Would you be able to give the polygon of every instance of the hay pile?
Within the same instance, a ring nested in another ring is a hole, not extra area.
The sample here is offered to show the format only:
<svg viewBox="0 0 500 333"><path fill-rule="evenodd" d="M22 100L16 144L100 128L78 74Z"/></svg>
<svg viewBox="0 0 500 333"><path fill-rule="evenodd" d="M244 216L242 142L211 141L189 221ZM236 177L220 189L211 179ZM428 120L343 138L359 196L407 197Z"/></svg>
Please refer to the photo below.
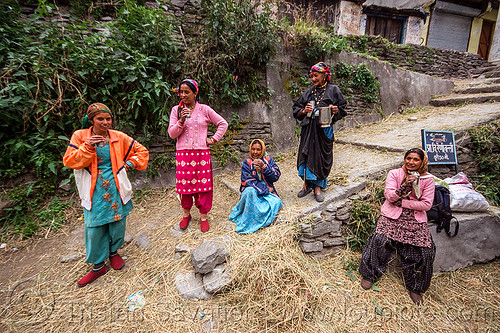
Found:
<svg viewBox="0 0 500 333"><path fill-rule="evenodd" d="M121 272L112 270L87 287L78 288L75 283L90 267L81 261L69 264L58 263L56 251L53 260L48 262L44 271L23 282L8 286L7 299L0 313L0 331L96 332L101 331L134 332L365 332L492 332L500 330L498 316L500 309L500 261L435 276L428 291L424 296L425 306L417 307L411 302L399 272L386 273L376 286L380 291L363 291L359 285L360 275L355 271L361 255L345 250L335 257L317 260L305 255L301 252L295 239L299 228L292 215L279 216L282 223L274 224L251 235L234 234L234 224L225 221L228 205L234 204L238 198L228 194L221 206L214 208L213 217L215 221L209 234L201 234L197 223L179 239L170 235L170 228L181 216L175 200L166 204L145 200L142 207L135 210L130 218L131 228L140 229L146 222L141 212L158 212L163 218L162 225L155 225L155 232L151 233L152 249L146 252L131 243L120 252L127 257L127 266ZM174 281L177 272L191 267L189 254L177 260L174 256L174 247L180 243L196 246L205 238L212 238L228 234L232 236L230 264L234 279L230 289L205 301L186 301L178 296ZM144 307L133 312L128 309L127 296L141 289L145 303ZM164 202L171 193L153 191L150 195Z"/></svg>

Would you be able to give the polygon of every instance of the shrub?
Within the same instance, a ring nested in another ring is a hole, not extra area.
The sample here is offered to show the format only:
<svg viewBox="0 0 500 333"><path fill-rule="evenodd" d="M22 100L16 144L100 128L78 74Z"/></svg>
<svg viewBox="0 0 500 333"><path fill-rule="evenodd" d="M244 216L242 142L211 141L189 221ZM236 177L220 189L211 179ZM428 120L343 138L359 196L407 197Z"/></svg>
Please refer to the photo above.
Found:
<svg viewBox="0 0 500 333"><path fill-rule="evenodd" d="M7 56L0 58L2 73L0 100L0 112L3 116L0 129L1 147L1 170L19 168L19 162L25 167L49 170L56 175L62 166L61 155L65 148L67 139L75 129L80 127L80 120L90 102L100 101L111 107L114 112L114 126L132 132L140 130L145 126L157 129L167 126L165 102L171 95L170 73L175 72L179 52L172 37L175 26L163 11L146 9L128 2L121 9L115 22L102 24L114 37L108 37L107 33L91 33L97 23L72 21L65 28L52 21L42 22L35 19L52 11L52 6L41 2L36 15L30 20L12 19L20 16L19 9L14 6L3 8L7 15L0 18L0 27L7 32L10 42L1 47Z"/></svg>
<svg viewBox="0 0 500 333"><path fill-rule="evenodd" d="M472 155L479 167L479 174L471 178L475 183L476 189L484 195L492 205L500 206L500 121L499 120L467 130L472 139L473 145L473 151Z"/></svg>
<svg viewBox="0 0 500 333"><path fill-rule="evenodd" d="M298 49L303 51L307 61L314 63L321 61L327 56L333 54L341 52L343 48L347 45L345 39L341 36L336 35L330 30L322 26L317 25L316 23L304 16L300 16L295 19L295 23L292 25L284 25L288 40L288 43L292 45Z"/></svg>
<svg viewBox="0 0 500 333"><path fill-rule="evenodd" d="M349 247L354 251L361 251L365 245L367 240L372 233L376 225L377 218L380 216L380 208L384 200L384 183L380 181L369 183L370 195L365 199L356 200L353 202L353 206L351 210L351 222L347 227L348 241Z"/></svg>
<svg viewBox="0 0 500 333"><path fill-rule="evenodd" d="M371 70L368 65L364 64L355 65L351 65L344 62L338 62L335 66L332 72L333 79L340 88L344 95L347 97L354 95L359 95L364 102L369 103L374 103L379 102L380 98L379 92L380 88L380 84Z"/></svg>
<svg viewBox="0 0 500 333"><path fill-rule="evenodd" d="M275 51L279 41L275 32L276 28L275 23L271 16L271 11L268 5L260 1L242 0L233 1L229 0L208 0L201 3L205 15L200 36L193 41L193 46L184 54L187 68L186 72L200 82L200 88L201 96L207 99L208 103L215 106L226 104L233 106L241 106L253 101L268 99L270 93L260 81L259 75L265 71L265 66Z"/></svg>

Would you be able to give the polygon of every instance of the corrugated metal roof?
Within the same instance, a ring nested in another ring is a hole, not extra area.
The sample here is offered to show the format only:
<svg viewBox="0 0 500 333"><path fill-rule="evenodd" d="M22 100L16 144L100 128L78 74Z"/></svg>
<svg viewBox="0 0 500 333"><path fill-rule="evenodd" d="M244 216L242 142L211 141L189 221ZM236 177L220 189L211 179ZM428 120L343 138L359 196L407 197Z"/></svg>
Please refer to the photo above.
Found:
<svg viewBox="0 0 500 333"><path fill-rule="evenodd" d="M375 6L388 8L401 9L420 9L427 4L434 2L434 0L367 0L362 5L366 7L371 6Z"/></svg>

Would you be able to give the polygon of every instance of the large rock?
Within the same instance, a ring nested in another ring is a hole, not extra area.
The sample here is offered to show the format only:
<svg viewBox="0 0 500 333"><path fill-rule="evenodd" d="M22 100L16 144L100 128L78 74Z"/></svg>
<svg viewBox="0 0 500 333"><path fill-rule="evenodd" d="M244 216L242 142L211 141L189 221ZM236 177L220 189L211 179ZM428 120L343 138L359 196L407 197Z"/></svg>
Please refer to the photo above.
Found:
<svg viewBox="0 0 500 333"><path fill-rule="evenodd" d="M229 245L227 241L221 240L204 240L202 244L193 250L191 259L196 272L204 274L211 272L216 266L224 262L229 255Z"/></svg>
<svg viewBox="0 0 500 333"><path fill-rule="evenodd" d="M318 237L317 240L323 242L324 247L328 247L335 246L344 245L346 244L346 240L344 237L340 236L335 237L335 236L326 235L324 236Z"/></svg>
<svg viewBox="0 0 500 333"><path fill-rule="evenodd" d="M453 214L458 220L460 224L458 235L455 237L448 237L443 230L440 234L436 233L436 224L429 225L433 240L436 245L436 255L434 263L434 272L450 271L469 266L475 263L481 263L489 261L500 256L500 218L497 214L477 213L454 213Z"/></svg>
<svg viewBox="0 0 500 333"><path fill-rule="evenodd" d="M190 246L187 244L177 244L174 250L177 253L187 252L187 253L191 252L191 246Z"/></svg>
<svg viewBox="0 0 500 333"><path fill-rule="evenodd" d="M321 251L323 248L323 243L320 241L317 241L313 242L300 242L299 244L301 248L304 253L308 253Z"/></svg>
<svg viewBox="0 0 500 333"><path fill-rule="evenodd" d="M338 222L333 221L329 222L325 221L323 222L318 223L313 227L312 232L312 236L314 237L318 237L328 233L334 232L338 231L340 227L340 223Z"/></svg>
<svg viewBox="0 0 500 333"><path fill-rule="evenodd" d="M179 272L175 277L175 283L180 296L188 300L194 300L209 299L211 295L204 289L203 284L202 275L192 271L188 271L186 272Z"/></svg>
<svg viewBox="0 0 500 333"><path fill-rule="evenodd" d="M149 250L151 245L151 242L147 233L143 233L141 234L135 238L135 245L145 250Z"/></svg>
<svg viewBox="0 0 500 333"><path fill-rule="evenodd" d="M342 246L334 246L330 247L324 247L321 251L312 253L312 257L319 259L333 256L339 253L344 247Z"/></svg>
<svg viewBox="0 0 500 333"><path fill-rule="evenodd" d="M222 290L226 287L230 285L231 281L231 272L227 264L223 263L215 267L213 271L203 276L203 284L206 291L210 293L214 293L218 292Z"/></svg>
<svg viewBox="0 0 500 333"><path fill-rule="evenodd" d="M326 234L338 232L340 229L341 223L338 221L332 220L334 221L321 221L317 223L313 224L300 224L301 228L302 236L309 238L315 238Z"/></svg>

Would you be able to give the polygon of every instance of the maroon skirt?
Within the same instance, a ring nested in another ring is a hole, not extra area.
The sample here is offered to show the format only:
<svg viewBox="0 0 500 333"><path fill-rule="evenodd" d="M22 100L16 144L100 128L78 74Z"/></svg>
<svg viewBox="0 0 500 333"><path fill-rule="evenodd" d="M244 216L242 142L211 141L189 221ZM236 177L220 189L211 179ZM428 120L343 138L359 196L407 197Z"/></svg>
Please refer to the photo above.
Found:
<svg viewBox="0 0 500 333"><path fill-rule="evenodd" d="M176 192L180 194L190 194L202 192L208 192L213 190L213 180L211 158L209 149L205 150L181 150L176 152Z"/></svg>

